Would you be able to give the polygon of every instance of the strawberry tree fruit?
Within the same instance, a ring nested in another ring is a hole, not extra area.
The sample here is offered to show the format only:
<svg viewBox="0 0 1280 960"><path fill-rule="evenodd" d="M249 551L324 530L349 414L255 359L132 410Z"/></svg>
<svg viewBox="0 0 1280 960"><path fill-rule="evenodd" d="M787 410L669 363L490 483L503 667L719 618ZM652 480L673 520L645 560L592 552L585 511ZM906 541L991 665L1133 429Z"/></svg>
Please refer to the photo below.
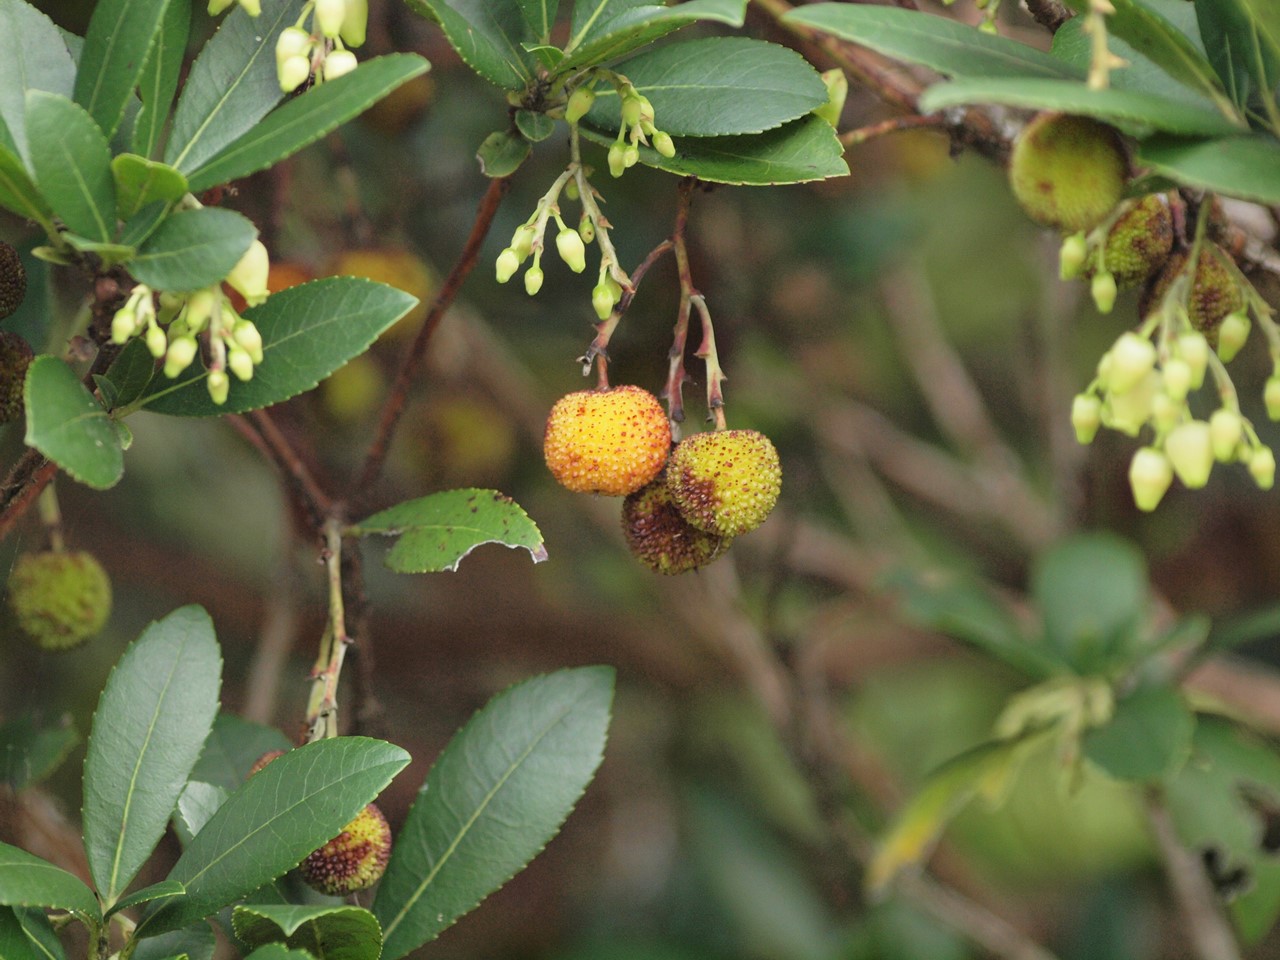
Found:
<svg viewBox="0 0 1280 960"><path fill-rule="evenodd" d="M556 481L571 491L625 497L654 480L666 462L671 448L670 424L660 403L651 393L637 386L625 385L605 390L589 390L572 393L560 399L549 414L544 436L544 458Z"/></svg>
<svg viewBox="0 0 1280 960"><path fill-rule="evenodd" d="M12 332L0 331L0 424L18 421L24 416L24 383L27 370L33 359L33 350L24 338Z"/></svg>
<svg viewBox="0 0 1280 960"><path fill-rule="evenodd" d="M1204 335L1212 347L1217 345L1221 326L1226 317L1242 310L1245 304L1242 292L1228 264L1228 254L1216 244L1206 243L1200 252L1186 307L1192 326ZM1152 280L1144 294L1140 311L1144 317L1151 311L1160 309L1165 295L1177 277L1188 269L1188 253L1172 254L1163 270Z"/></svg>
<svg viewBox="0 0 1280 960"><path fill-rule="evenodd" d="M345 896L373 885L384 873L390 856L392 841L390 828L383 814L375 804L370 803L335 837L307 856L299 868L306 883L319 892L334 896Z"/></svg>
<svg viewBox="0 0 1280 960"><path fill-rule="evenodd" d="M675 504L664 477L660 476L656 480L625 498L622 511L622 527L630 551L642 564L655 572L666 575L676 575L706 566L725 552L732 539L696 528L686 521Z"/></svg>
<svg viewBox="0 0 1280 960"><path fill-rule="evenodd" d="M24 300L27 286L26 272L19 255L15 248L6 242L0 241L0 320L14 313Z"/></svg>
<svg viewBox="0 0 1280 960"><path fill-rule="evenodd" d="M42 648L49 650L66 650L80 646L101 631L110 614L112 598L111 584L106 572L92 555L83 551L48 551L23 554L15 564L8 580L8 600L20 630Z"/></svg>
<svg viewBox="0 0 1280 960"><path fill-rule="evenodd" d="M1102 264L1113 276L1119 288L1132 287L1143 283L1166 264L1172 250L1174 239L1173 217L1166 198L1158 194L1150 194L1133 203L1116 221L1108 232L1102 250Z"/></svg>
<svg viewBox="0 0 1280 960"><path fill-rule="evenodd" d="M1042 113L1032 120L1015 141L1010 161L1009 176L1014 195L1027 214L1036 222L1072 233L1090 229L1102 222L1121 199L1128 173L1128 162L1118 134L1110 127L1090 118L1057 113Z"/></svg>
<svg viewBox="0 0 1280 960"><path fill-rule="evenodd" d="M776 503L781 488L781 467L777 451L767 437L755 430L726 430L697 434L680 442L672 453L667 472L667 483L673 498L683 517L692 525L707 532L730 537L751 531L764 522Z"/></svg>

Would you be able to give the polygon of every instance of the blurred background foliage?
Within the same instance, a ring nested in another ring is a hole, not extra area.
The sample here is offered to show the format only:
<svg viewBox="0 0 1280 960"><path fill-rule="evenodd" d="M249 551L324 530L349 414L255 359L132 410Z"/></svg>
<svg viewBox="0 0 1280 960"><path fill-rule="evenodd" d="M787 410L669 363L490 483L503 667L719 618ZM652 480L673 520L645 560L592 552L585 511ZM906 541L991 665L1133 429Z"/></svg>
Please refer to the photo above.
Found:
<svg viewBox="0 0 1280 960"><path fill-rule="evenodd" d="M384 572L372 546L366 567L372 616L347 675L361 731L403 744L416 760L384 798L393 825L446 738L494 692L522 677L561 666L606 662L619 667L617 711L603 769L578 811L542 858L420 955L526 960L958 960L980 954L909 902L861 903L856 869L828 827L835 808L875 831L936 763L983 739L1017 678L947 639L905 624L878 584L892 568L961 569L1022 593L1035 555L1069 531L1104 527L1139 542L1169 607L1224 618L1274 602L1280 555L1280 510L1241 473L1218 470L1204 492L1173 491L1153 517L1136 513L1124 478L1132 442L1109 433L1084 450L1070 436L1068 403L1125 323L1123 307L1106 319L1056 273L1057 242L1016 209L1000 169L974 155L949 156L945 137L912 132L855 147L846 180L777 189L717 188L697 195L690 223L694 278L715 311L731 426L763 429L781 450L785 477L780 506L768 524L700 574L669 579L650 574L626 554L614 502L571 495L554 484L539 454L543 419L557 396L583 387L578 360L592 336L588 283L555 265L537 299L493 282L491 262L566 160L560 135L538 145L505 203L478 267L438 332L373 507L453 486L493 486L513 496L541 526L552 559L533 567L524 553L486 547L451 574L407 577ZM227 424L137 416L126 481L105 494L58 482L70 544L95 552L113 577L117 604L107 633L68 657L31 650L0 623L3 718L64 715L84 732L108 668L143 625L184 603L202 603L214 617L227 661L224 706L296 734L324 607L316 544L299 541L272 469ZM226 201L260 225L282 282L337 270L363 250L363 268L426 296L459 251L485 186L474 148L506 115L502 99L461 65L436 31L393 1L373 0L369 52L414 48L430 57L433 71L283 167L240 183ZM1132 795L1100 780L1064 796L1047 753L1034 757L1005 811L968 810L939 851L937 873L1071 960L1183 956L1182 936L1162 905L1158 868ZM321 389L278 408L278 421L320 474L348 482L411 328L396 329ZM669 257L650 273L612 343L612 379L661 388L678 290ZM634 265L670 232L676 181L639 167L603 188L623 265ZM79 801L73 763L49 783L50 803L5 813L52 845ZM44 0L41 7L67 29L82 31L92 0ZM32 520L0 547L0 567L42 537ZM843 127L880 120L884 108L854 92ZM1257 396L1268 369L1260 349L1253 370L1238 375L1242 396ZM35 294L6 327L31 330L42 305ZM782 692L762 662L775 656L795 687ZM4 220L3 236L30 249L35 233ZM51 296L75 297L77 278L53 274ZM22 442L12 426L0 434L5 463ZM1004 5L1010 31L1030 30L1013 3ZM698 383L686 393L691 419L703 415ZM784 41L753 15L756 34ZM811 766L838 757L834 775Z"/></svg>

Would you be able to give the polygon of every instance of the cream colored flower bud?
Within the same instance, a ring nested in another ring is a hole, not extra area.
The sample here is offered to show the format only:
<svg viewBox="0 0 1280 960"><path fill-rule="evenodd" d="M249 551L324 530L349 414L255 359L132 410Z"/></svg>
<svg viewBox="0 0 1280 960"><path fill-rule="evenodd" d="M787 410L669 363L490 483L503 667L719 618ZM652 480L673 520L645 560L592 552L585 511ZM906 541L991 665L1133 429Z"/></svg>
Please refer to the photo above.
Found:
<svg viewBox="0 0 1280 960"><path fill-rule="evenodd" d="M1270 490L1274 484L1276 468L1275 456L1269 447L1261 446L1253 452L1248 464L1248 469L1258 487L1263 490Z"/></svg>
<svg viewBox="0 0 1280 960"><path fill-rule="evenodd" d="M1149 419L1158 433L1166 432L1178 424L1183 418L1187 408L1185 401L1176 401L1164 392L1157 392L1152 399Z"/></svg>
<svg viewBox="0 0 1280 960"><path fill-rule="evenodd" d="M568 100L565 111L565 120L571 124L575 124L590 111L595 99L595 93L592 88L585 86L579 86L573 91Z"/></svg>
<svg viewBox="0 0 1280 960"><path fill-rule="evenodd" d="M538 293L542 286L544 281L544 273L540 266L535 262L526 272L524 276L524 282L526 291L529 296L534 296Z"/></svg>
<svg viewBox="0 0 1280 960"><path fill-rule="evenodd" d="M1210 424L1199 420L1191 420L1178 425L1171 430L1165 440L1165 452L1176 474L1183 484L1190 489L1201 489L1207 482L1215 459Z"/></svg>
<svg viewBox="0 0 1280 960"><path fill-rule="evenodd" d="M227 373L223 370L211 370L208 375L206 385L212 401L217 405L221 405L226 402L229 390L229 379Z"/></svg>
<svg viewBox="0 0 1280 960"><path fill-rule="evenodd" d="M628 143L623 150L623 162L625 168L629 168L635 165L639 159L639 147L634 143Z"/></svg>
<svg viewBox="0 0 1280 960"><path fill-rule="evenodd" d="M1171 484L1173 477L1173 469L1168 458L1161 452L1151 447L1143 447L1136 452L1131 462L1129 473L1129 479L1135 503L1139 509L1149 513L1156 508Z"/></svg>
<svg viewBox="0 0 1280 960"><path fill-rule="evenodd" d="M342 49L331 51L325 58L322 69L325 81L332 81L355 71L358 65L357 57L349 50Z"/></svg>
<svg viewBox="0 0 1280 960"><path fill-rule="evenodd" d="M335 39L339 37L346 10L346 0L316 0L314 10L315 23L321 34L328 39Z"/></svg>
<svg viewBox="0 0 1280 960"><path fill-rule="evenodd" d="M1104 422L1109 426L1130 436L1136 436L1153 413L1153 405L1157 397L1164 396L1160 390L1160 376L1154 371L1150 371L1140 382L1121 394L1108 393L1104 407Z"/></svg>
<svg viewBox="0 0 1280 960"><path fill-rule="evenodd" d="M518 258L518 263L522 263L531 254L533 244L537 237L537 232L532 224L524 224L515 231L512 237L510 248Z"/></svg>
<svg viewBox="0 0 1280 960"><path fill-rule="evenodd" d="M616 284L612 284L606 279L597 284L592 290L592 302L593 308L598 318L603 321L608 319L618 298L616 291Z"/></svg>
<svg viewBox="0 0 1280 960"><path fill-rule="evenodd" d="M1274 420L1280 420L1280 375L1274 375L1268 379L1264 388L1264 401L1269 419Z"/></svg>
<svg viewBox="0 0 1280 960"><path fill-rule="evenodd" d="M227 357L227 368L242 382L252 379L254 372L254 363L248 352L236 346L228 348Z"/></svg>
<svg viewBox="0 0 1280 960"><path fill-rule="evenodd" d="M1173 357L1163 367L1161 371L1162 379L1165 392L1173 399L1180 402L1184 400L1190 391L1192 376L1192 371L1186 361L1180 358Z"/></svg>
<svg viewBox="0 0 1280 960"><path fill-rule="evenodd" d="M1113 310L1117 294L1117 285L1114 277L1109 271L1100 271L1094 274L1091 284L1091 294L1099 313L1108 314Z"/></svg>
<svg viewBox="0 0 1280 960"><path fill-rule="evenodd" d="M669 159L674 157L676 152L675 146L671 137L665 131L655 131L652 138L652 144L655 150L663 157Z"/></svg>
<svg viewBox="0 0 1280 960"><path fill-rule="evenodd" d="M309 56L313 40L308 32L298 27L289 27L282 31L276 42L275 53L278 66L290 57L301 56Z"/></svg>
<svg viewBox="0 0 1280 960"><path fill-rule="evenodd" d="M623 124L629 128L635 126L640 122L642 109L642 104L639 96L633 95L624 97L621 104L621 116Z"/></svg>
<svg viewBox="0 0 1280 960"><path fill-rule="evenodd" d="M1110 352L1111 360L1108 372L1108 388L1112 393L1121 394L1129 390L1142 381L1154 367L1156 360L1156 350L1151 341L1131 332L1127 332L1119 337Z"/></svg>
<svg viewBox="0 0 1280 960"><path fill-rule="evenodd" d="M171 340L166 351L164 369L165 376L171 378L175 377L193 363L199 348L194 337L184 336Z"/></svg>
<svg viewBox="0 0 1280 960"><path fill-rule="evenodd" d="M556 241L557 251L566 264L576 273L584 272L586 266L585 253L585 247L582 238L576 230L566 226L557 233Z"/></svg>
<svg viewBox="0 0 1280 960"><path fill-rule="evenodd" d="M261 11L261 7L260 0L238 0L240 7L251 17L256 17L260 15Z"/></svg>
<svg viewBox="0 0 1280 960"><path fill-rule="evenodd" d="M124 344L138 331L139 327L136 306L130 301L113 315L111 327L111 341L116 344Z"/></svg>
<svg viewBox="0 0 1280 960"><path fill-rule="evenodd" d="M609 148L607 156L607 161L611 176L618 178L622 176L626 168L626 149L623 143L619 142L614 142Z"/></svg>
<svg viewBox="0 0 1280 960"><path fill-rule="evenodd" d="M191 334L198 333L207 326L215 310L218 306L218 300L213 288L204 288L194 292L189 296L185 313L185 320L187 328Z"/></svg>
<svg viewBox="0 0 1280 960"><path fill-rule="evenodd" d="M236 344L248 353L255 365L263 362L263 341L259 330L252 321L241 319L234 322L232 337Z"/></svg>
<svg viewBox="0 0 1280 960"><path fill-rule="evenodd" d="M300 55L289 57L278 64L277 73L279 84L282 91L286 93L292 92L305 83L311 75L311 63L309 57Z"/></svg>
<svg viewBox="0 0 1280 960"><path fill-rule="evenodd" d="M154 358L159 359L165 355L168 347L168 340L164 330L153 324L146 330L145 341L148 350Z"/></svg>
<svg viewBox="0 0 1280 960"><path fill-rule="evenodd" d="M1212 447L1215 459L1226 464L1235 460L1244 434L1244 425L1242 417L1236 411L1221 407L1211 415L1209 422Z"/></svg>
<svg viewBox="0 0 1280 960"><path fill-rule="evenodd" d="M1080 275L1087 257L1087 244L1084 232L1079 232L1065 238L1060 249L1059 257L1060 279L1065 280L1074 279Z"/></svg>
<svg viewBox="0 0 1280 960"><path fill-rule="evenodd" d="M1208 363L1209 353L1208 343L1204 336L1197 331L1190 331L1179 336L1176 342L1176 351L1178 356L1187 363L1192 375L1191 382L1191 389L1199 389L1203 384Z"/></svg>
<svg viewBox="0 0 1280 960"><path fill-rule="evenodd" d="M343 20L340 29L340 35L343 42L350 47L360 47L365 41L367 32L368 10L368 0L346 0Z"/></svg>
<svg viewBox="0 0 1280 960"><path fill-rule="evenodd" d="M1088 444L1092 442L1101 424L1101 416L1102 404L1099 398L1090 394L1079 394L1074 398L1071 413L1071 420L1077 440L1081 444Z"/></svg>
<svg viewBox="0 0 1280 960"><path fill-rule="evenodd" d="M1218 353L1223 362L1229 362L1236 356L1247 340L1252 325L1247 314L1242 310L1228 314L1219 328Z"/></svg>
<svg viewBox="0 0 1280 960"><path fill-rule="evenodd" d="M498 283L507 283L519 268L521 259L515 250L509 247L501 252L496 262L496 277Z"/></svg>
<svg viewBox="0 0 1280 960"><path fill-rule="evenodd" d="M264 244L256 238L226 278L227 283L241 294L249 306L256 306L265 301L269 295L268 282L270 265L269 254Z"/></svg>

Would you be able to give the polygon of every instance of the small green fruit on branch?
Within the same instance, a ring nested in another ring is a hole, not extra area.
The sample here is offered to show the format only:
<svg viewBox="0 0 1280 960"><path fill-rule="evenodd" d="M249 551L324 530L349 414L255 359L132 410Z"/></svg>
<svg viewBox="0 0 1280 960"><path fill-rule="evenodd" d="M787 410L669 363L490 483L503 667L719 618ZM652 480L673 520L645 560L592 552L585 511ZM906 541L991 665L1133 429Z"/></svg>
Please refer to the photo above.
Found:
<svg viewBox="0 0 1280 960"><path fill-rule="evenodd" d="M1091 118L1057 113L1042 113L1032 120L1015 141L1010 159L1009 176L1014 195L1027 214L1036 222L1072 233L1091 229L1104 220L1121 199L1128 173L1128 161L1118 134L1111 128Z"/></svg>

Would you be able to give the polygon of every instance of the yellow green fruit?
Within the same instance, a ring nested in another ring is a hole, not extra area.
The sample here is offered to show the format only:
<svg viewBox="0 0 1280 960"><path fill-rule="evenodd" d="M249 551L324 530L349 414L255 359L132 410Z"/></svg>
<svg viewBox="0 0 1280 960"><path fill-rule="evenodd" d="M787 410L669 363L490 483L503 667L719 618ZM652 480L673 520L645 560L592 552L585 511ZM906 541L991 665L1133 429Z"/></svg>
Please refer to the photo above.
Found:
<svg viewBox="0 0 1280 960"><path fill-rule="evenodd" d="M1121 199L1128 172L1128 164L1119 136L1111 127L1089 118L1057 113L1042 113L1032 120L1015 141L1010 161L1009 174L1012 191L1027 215L1039 223L1069 232L1091 229L1103 220Z"/></svg>
<svg viewBox="0 0 1280 960"><path fill-rule="evenodd" d="M767 437L755 430L727 430L697 434L682 441L673 450L667 472L667 483L677 507L690 524L708 532L730 537L751 531L763 523L773 508L780 493L781 469L777 451Z"/></svg>
<svg viewBox="0 0 1280 960"><path fill-rule="evenodd" d="M414 335L426 315L437 288L435 273L415 253L401 246L347 250L339 254L329 263L327 273L331 275L347 275L365 278L393 286L417 298L419 302L383 335L392 338L402 338Z"/></svg>
<svg viewBox="0 0 1280 960"><path fill-rule="evenodd" d="M1206 243L1202 248L1186 306L1192 325L1205 336L1211 346L1216 347L1219 329L1226 315L1244 308L1244 298L1233 272L1228 267L1228 254L1215 244ZM1144 294L1140 307L1142 317L1159 308L1168 289L1187 268L1188 254L1181 252L1172 255L1161 272L1152 280Z"/></svg>
<svg viewBox="0 0 1280 960"><path fill-rule="evenodd" d="M375 804L370 803L335 837L313 852L298 867L306 883L317 891L334 896L344 896L372 885L384 874L390 854L392 841L390 828L383 814Z"/></svg>
<svg viewBox="0 0 1280 960"><path fill-rule="evenodd" d="M1133 203L1116 221L1108 233L1103 250L1104 266L1114 277L1118 287L1125 288L1143 283L1167 261L1172 249L1174 238L1173 219L1167 200L1163 195L1150 194Z"/></svg>
<svg viewBox="0 0 1280 960"><path fill-rule="evenodd" d="M547 465L558 482L573 492L596 493L611 496L626 496L645 486L657 476L666 462L671 446L670 424L661 405L653 395L639 387L627 385L602 391L590 390L569 394L556 403L549 416L544 436L544 455Z"/></svg>
<svg viewBox="0 0 1280 960"><path fill-rule="evenodd" d="M622 526L630 552L644 565L657 573L672 575L688 572L709 564L723 553L731 541L725 537L698 529L687 522L677 508L664 478L660 476L656 480L625 498L622 512Z"/></svg>
<svg viewBox="0 0 1280 960"><path fill-rule="evenodd" d="M64 650L79 646L98 633L105 624L111 609L111 585L107 574L92 555L84 551L64 552L25 553L15 564L8 580L9 604L22 631L42 648L50 650Z"/></svg>
<svg viewBox="0 0 1280 960"><path fill-rule="evenodd" d="M19 255L15 248L6 242L0 240L0 320L13 314L24 300L27 286L26 272Z"/></svg>
<svg viewBox="0 0 1280 960"><path fill-rule="evenodd" d="M0 332L0 424L18 421L24 416L24 383L27 370L33 358L33 351L25 339L13 332Z"/></svg>

